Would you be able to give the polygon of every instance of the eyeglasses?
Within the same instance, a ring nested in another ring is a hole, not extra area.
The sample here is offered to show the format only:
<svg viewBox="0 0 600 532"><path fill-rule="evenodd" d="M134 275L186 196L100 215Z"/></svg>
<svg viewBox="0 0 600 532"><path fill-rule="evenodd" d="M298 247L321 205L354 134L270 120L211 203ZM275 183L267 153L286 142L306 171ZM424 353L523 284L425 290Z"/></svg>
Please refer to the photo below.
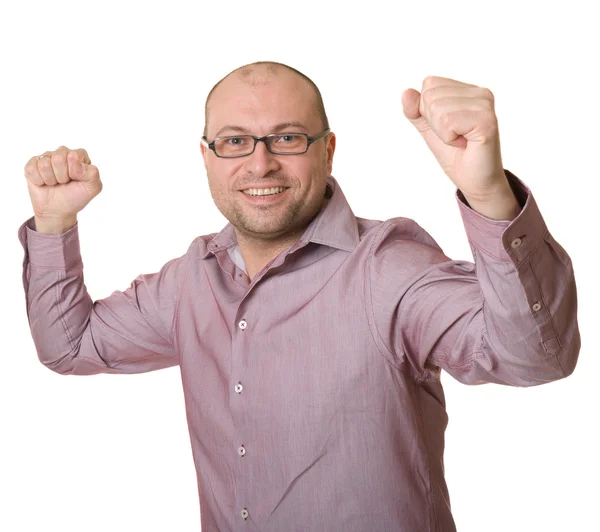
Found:
<svg viewBox="0 0 600 532"><path fill-rule="evenodd" d="M210 144L204 135L201 140L205 146L214 151L216 156L222 158L234 158L247 156L253 153L258 142L264 142L269 152L279 155L293 155L306 153L310 145L324 137L330 132L329 128L314 137L303 133L281 133L271 134L261 137L257 137L250 135L216 137Z"/></svg>

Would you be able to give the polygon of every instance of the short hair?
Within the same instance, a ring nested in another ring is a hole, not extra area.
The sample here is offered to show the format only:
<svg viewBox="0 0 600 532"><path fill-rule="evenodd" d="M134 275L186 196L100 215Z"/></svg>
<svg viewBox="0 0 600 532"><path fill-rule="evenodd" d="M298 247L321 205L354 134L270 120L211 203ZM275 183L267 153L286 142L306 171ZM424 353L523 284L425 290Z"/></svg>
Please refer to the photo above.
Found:
<svg viewBox="0 0 600 532"><path fill-rule="evenodd" d="M250 72L252 67L256 65L265 65L270 73L275 73L280 68L286 69L298 75L309 83L315 94L317 103L317 113L323 125L323 129L329 129L329 124L321 93L316 84L306 75L294 68L285 64L271 61L258 61L237 68L225 76L213 86L206 99L205 106L205 122L203 135L206 137L207 133L208 113L208 106L211 97L217 88L227 77L236 72L245 69Z"/></svg>

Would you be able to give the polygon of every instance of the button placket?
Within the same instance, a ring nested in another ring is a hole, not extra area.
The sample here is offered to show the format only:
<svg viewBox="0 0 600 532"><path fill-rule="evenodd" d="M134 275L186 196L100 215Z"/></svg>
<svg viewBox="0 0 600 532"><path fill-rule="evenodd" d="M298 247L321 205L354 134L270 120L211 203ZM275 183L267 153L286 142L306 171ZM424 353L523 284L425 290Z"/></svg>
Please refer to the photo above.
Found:
<svg viewBox="0 0 600 532"><path fill-rule="evenodd" d="M248 405L245 397L241 396L247 381L243 386L241 381L245 378L247 368L243 362L245 349L247 345L246 339L242 336L250 333L249 324L250 320L244 317L245 311L240 304L234 326L232 373L238 378L230 384L239 399L231 401L232 412L235 429L235 441L238 445L234 447L237 456L236 475L239 479L236 491L236 500L242 519L247 520L249 516L248 508L243 506L251 501L252 495L252 488L244 480L248 474L248 462L252 455L247 456L248 450L244 443L248 434L243 427L248 423L247 412Z"/></svg>

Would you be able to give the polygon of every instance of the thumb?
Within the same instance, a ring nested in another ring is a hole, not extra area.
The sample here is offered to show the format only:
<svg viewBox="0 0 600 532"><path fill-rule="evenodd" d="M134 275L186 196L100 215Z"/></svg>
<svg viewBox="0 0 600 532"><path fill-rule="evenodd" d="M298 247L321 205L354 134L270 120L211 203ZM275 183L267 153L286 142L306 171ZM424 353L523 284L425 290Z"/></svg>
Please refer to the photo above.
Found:
<svg viewBox="0 0 600 532"><path fill-rule="evenodd" d="M422 134L429 128L429 124L427 120L419 111L421 94L417 91L413 89L408 89L403 92L401 97L404 114L411 123L415 126L418 131Z"/></svg>

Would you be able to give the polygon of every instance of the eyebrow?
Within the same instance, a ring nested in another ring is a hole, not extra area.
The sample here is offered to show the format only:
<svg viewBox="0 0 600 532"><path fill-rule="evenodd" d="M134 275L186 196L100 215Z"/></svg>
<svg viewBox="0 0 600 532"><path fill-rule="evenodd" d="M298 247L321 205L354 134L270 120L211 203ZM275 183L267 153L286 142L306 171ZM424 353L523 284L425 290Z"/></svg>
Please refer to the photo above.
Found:
<svg viewBox="0 0 600 532"><path fill-rule="evenodd" d="M288 128L294 127L302 129L307 132L308 130L305 125L300 122L296 121L289 121L287 122L283 122L278 124L272 128L272 132L275 133L279 132ZM216 133L215 138L220 136L223 132L227 131L238 132L244 134L251 134L249 130L243 127L235 125L227 125L223 127Z"/></svg>

